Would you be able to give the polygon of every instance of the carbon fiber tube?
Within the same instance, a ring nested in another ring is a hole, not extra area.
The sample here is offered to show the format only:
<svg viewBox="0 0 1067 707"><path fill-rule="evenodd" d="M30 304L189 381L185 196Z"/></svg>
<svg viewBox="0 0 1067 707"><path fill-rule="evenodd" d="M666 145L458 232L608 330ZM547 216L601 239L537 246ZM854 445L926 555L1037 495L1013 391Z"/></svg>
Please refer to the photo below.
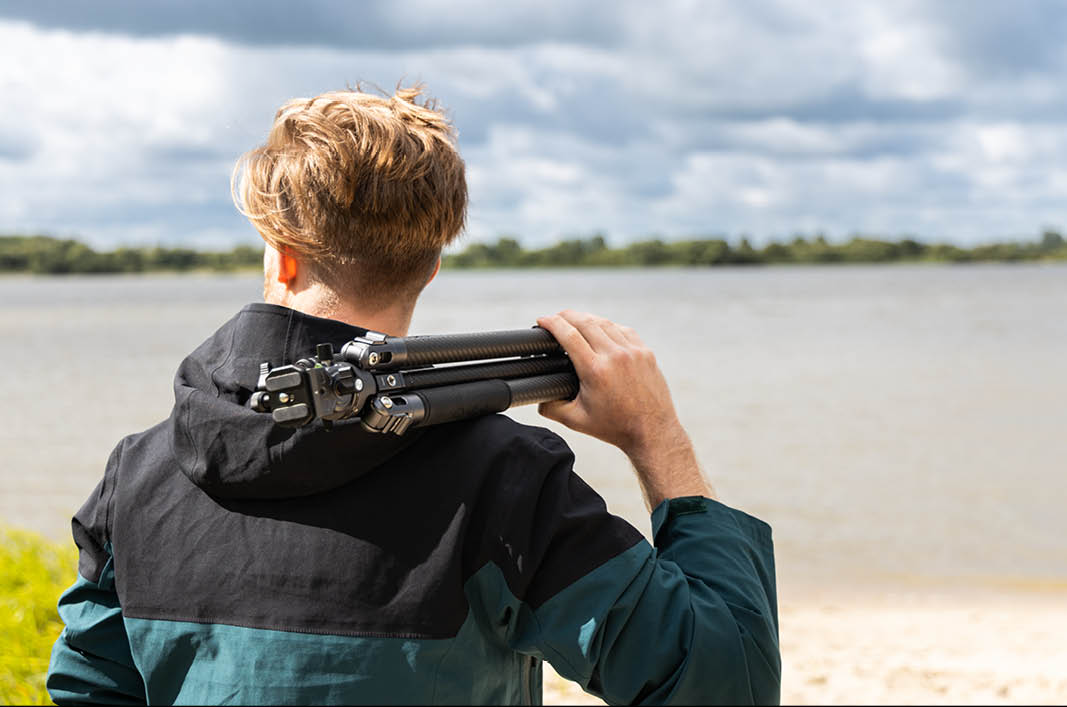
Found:
<svg viewBox="0 0 1067 707"><path fill-rule="evenodd" d="M547 356L505 361L409 371L403 372L402 390L407 390L456 384L471 381L498 378L502 379L539 376L554 373L573 371L570 361L566 356Z"/></svg>
<svg viewBox="0 0 1067 707"><path fill-rule="evenodd" d="M538 326L529 329L453 334L387 338L384 343L367 348L368 356L377 352L378 356L372 362L369 358L367 368L384 371L443 363L546 354L557 354L563 351L550 333Z"/></svg>
<svg viewBox="0 0 1067 707"><path fill-rule="evenodd" d="M577 376L572 372L538 376L505 381L511 392L511 407L557 400L571 399L575 397L579 390L579 382Z"/></svg>
<svg viewBox="0 0 1067 707"><path fill-rule="evenodd" d="M408 392L404 395L417 395L423 402L426 415L415 425L426 426L460 420L503 411L515 406L572 398L577 394L579 386L577 376L572 373L557 373L546 375L508 380L491 379Z"/></svg>
<svg viewBox="0 0 1067 707"><path fill-rule="evenodd" d="M412 392L422 400L425 408L425 415L418 425L425 426L460 420L503 411L510 407L511 393L506 381L498 379L492 379L428 389Z"/></svg>

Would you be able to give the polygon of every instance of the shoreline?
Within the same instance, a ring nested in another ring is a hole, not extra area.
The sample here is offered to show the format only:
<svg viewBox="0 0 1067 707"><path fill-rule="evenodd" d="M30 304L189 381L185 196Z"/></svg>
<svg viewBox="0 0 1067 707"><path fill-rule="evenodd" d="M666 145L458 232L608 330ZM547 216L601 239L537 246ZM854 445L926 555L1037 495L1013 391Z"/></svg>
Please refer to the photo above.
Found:
<svg viewBox="0 0 1067 707"><path fill-rule="evenodd" d="M1067 267L1067 258L1045 258L1028 260L980 260L960 261L932 259L873 261L783 262L749 263L727 263L707 265L672 263L649 265L634 264L602 265L589 264L518 266L468 266L442 265L441 273L516 273L616 272L711 271L760 271L770 269L800 270L813 269L849 269L915 267L920 268L939 267L966 269L994 266L1023 267ZM135 271L72 272L40 273L27 270L0 270L0 278L23 279L94 279L114 277L139 278L157 276L198 276L263 275L259 265L226 269L203 267L184 269L158 269Z"/></svg>

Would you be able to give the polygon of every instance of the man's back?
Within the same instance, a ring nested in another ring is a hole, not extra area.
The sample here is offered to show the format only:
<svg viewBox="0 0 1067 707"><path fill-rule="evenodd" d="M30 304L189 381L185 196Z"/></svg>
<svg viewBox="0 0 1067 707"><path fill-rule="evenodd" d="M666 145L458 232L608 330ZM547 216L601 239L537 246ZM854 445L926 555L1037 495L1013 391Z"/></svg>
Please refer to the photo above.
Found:
<svg viewBox="0 0 1067 707"><path fill-rule="evenodd" d="M654 548L631 526L607 513L602 500L572 472L572 453L556 435L497 416L396 436L368 434L356 423L286 429L247 407L263 361L275 366L307 356L320 342L339 344L366 331L405 336L419 294L438 271L442 249L462 231L467 201L464 165L446 116L412 87L387 97L345 90L286 102L278 112L266 141L239 160L234 187L239 207L264 238L264 304L249 305L183 362L175 379L175 407L167 422L122 441L111 455L103 481L73 520L80 553L79 580L59 601L65 629L54 649L47 685L56 702L196 703L537 702L541 659L610 702L775 702L780 670L771 532L765 524L715 502L652 354L633 330L594 316L569 311L537 320L563 346L581 383L576 399L542 404L541 414L619 447L632 462L652 517Z"/></svg>
<svg viewBox="0 0 1067 707"><path fill-rule="evenodd" d="M176 380L176 406L169 421L119 443L101 486L75 519L81 553L80 583L60 602L68 628L56 649L49 684L56 701L125 697L164 703L539 702L541 657L549 659L561 673L614 701L698 699L709 695L766 702L777 698L776 634L769 529L744 515L718 506L713 521L752 561L747 568L718 567L715 578L686 577L675 563L663 561L633 527L607 513L600 498L571 471L572 455L557 435L495 416L430 428L400 438L369 434L353 424L326 430L283 431L244 407L263 360L293 359L323 340L347 340L361 330L269 305L250 305L184 362ZM709 676L687 664L708 619L681 620L709 581L739 584L735 592L771 598L747 607L723 605L717 628L734 633L734 673ZM91 694L102 665L115 691ZM691 502L682 514L707 514ZM290 350L279 349L288 330Z"/></svg>

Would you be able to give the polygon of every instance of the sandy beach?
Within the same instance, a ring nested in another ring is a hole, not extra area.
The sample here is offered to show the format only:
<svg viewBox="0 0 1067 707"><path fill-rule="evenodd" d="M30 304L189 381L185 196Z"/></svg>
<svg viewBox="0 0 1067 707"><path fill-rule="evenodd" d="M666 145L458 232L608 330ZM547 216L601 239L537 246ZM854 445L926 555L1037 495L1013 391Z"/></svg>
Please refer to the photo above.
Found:
<svg viewBox="0 0 1067 707"><path fill-rule="evenodd" d="M815 600L782 605L780 617L783 669L782 704L1064 704L1067 700L1067 592L1021 592L957 601L946 596L924 597L889 597L876 601L820 602ZM597 704L601 702L545 668L544 704Z"/></svg>

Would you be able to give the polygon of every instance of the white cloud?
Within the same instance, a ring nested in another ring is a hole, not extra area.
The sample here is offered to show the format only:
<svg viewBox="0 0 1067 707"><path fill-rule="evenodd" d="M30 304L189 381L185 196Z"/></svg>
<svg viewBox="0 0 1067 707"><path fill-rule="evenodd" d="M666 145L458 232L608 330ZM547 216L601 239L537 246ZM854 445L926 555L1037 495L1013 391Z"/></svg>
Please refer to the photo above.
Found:
<svg viewBox="0 0 1067 707"><path fill-rule="evenodd" d="M20 62L0 62L0 87L12 107L0 114L0 134L28 134L32 146L21 159L0 162L0 214L5 230L25 229L83 233L100 241L124 232L127 207L142 211L147 218L137 218L143 238L168 237L166 222L144 228L152 205L189 204L212 199L211 176L228 174L230 158L215 118L226 101L225 86L219 79L227 48L217 40L189 37L147 40L60 31L43 32L23 24L0 23L0 45Z"/></svg>
<svg viewBox="0 0 1067 707"><path fill-rule="evenodd" d="M937 35L939 28L924 22L923 18L900 13L901 5L862 5L859 12L864 21L859 46L863 83L873 96L886 96L920 100L928 100L950 95L963 84L965 78L961 67L939 47Z"/></svg>
<svg viewBox="0 0 1067 707"><path fill-rule="evenodd" d="M277 105L294 96L308 96L366 79L390 89L398 79L423 80L453 113L468 166L471 193L470 238L483 239L508 231L533 244L604 229L618 241L654 234L751 233L758 239L820 229L840 237L856 230L964 241L1033 234L1044 225L1063 226L1067 60L1062 50L1019 52L1029 36L998 37L988 26L917 2L815 3L784 0L758 3L634 2L614 4L610 25L599 24L591 5L574 5L564 22L539 21L540 5L501 10L477 5L514 46L467 29L455 8L426 4L406 43L394 10L373 6L395 46L367 43L350 50L334 37L320 47L249 44L249 31L228 28L208 37L203 20L173 23L202 33L168 36L148 22L142 36L42 28L22 22L0 20L0 84L8 109L0 113L0 231L45 231L81 235L100 245L158 241L224 245L255 236L229 204L228 177L235 157L264 138ZM284 36L264 12L257 20L271 37ZM1039 18L1011 31L1036 33L1048 23ZM990 70L998 50L1014 71Z"/></svg>
<svg viewBox="0 0 1067 707"><path fill-rule="evenodd" d="M1020 125L1008 123L983 126L977 128L977 140L986 158L993 162L1019 161L1031 157L1026 133Z"/></svg>

